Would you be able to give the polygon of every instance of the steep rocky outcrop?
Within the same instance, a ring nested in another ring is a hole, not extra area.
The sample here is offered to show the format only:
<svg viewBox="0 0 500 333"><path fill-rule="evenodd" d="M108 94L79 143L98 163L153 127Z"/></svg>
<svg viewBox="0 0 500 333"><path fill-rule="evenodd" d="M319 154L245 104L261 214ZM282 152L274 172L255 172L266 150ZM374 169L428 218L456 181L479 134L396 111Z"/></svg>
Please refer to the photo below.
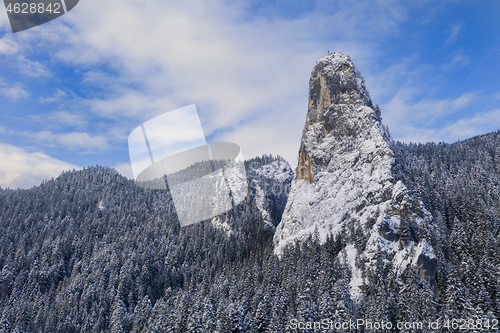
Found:
<svg viewBox="0 0 500 333"><path fill-rule="evenodd" d="M268 160L264 165L265 159L255 159L247 163L247 173L249 189L249 194L253 199L262 216L262 220L273 229L277 226L281 219L282 214L287 201L288 193L292 179L293 171L288 162L280 157Z"/></svg>
<svg viewBox="0 0 500 333"><path fill-rule="evenodd" d="M352 269L351 291L356 295L362 282L360 266L354 263L365 262L367 267L374 265L379 253L398 275L410 265L421 269L422 273L432 284L437 273L435 256L432 249L420 231L433 220L418 198L414 198L403 183L395 179L393 169L395 160L389 133L382 124L379 107L373 105L365 86L364 80L349 57L335 52L319 60L311 73L308 112L299 152L299 159L283 216L274 236L275 252L279 256L285 246L304 239L317 230L323 243L329 235L337 235L345 240L346 246L340 255L347 258ZM363 245L355 246L355 240Z"/></svg>

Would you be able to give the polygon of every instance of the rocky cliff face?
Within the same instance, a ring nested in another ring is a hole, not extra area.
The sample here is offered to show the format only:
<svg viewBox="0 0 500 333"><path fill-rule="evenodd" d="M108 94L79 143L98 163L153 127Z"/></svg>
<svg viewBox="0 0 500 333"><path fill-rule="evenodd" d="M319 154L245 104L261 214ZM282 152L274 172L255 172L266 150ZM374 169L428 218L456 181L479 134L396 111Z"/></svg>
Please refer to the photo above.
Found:
<svg viewBox="0 0 500 333"><path fill-rule="evenodd" d="M287 161L277 156L274 160L267 161L264 165L261 158L260 164L255 158L252 162L247 163L247 174L250 194L254 199L257 207L261 213L262 218L265 224L269 225L273 229L277 226L281 219L282 213L286 204L291 181L292 181L293 171Z"/></svg>
<svg viewBox="0 0 500 333"><path fill-rule="evenodd" d="M362 282L361 270L366 269L354 263L365 262L368 268L380 253L399 275L409 265L420 267L423 275L432 282L436 273L436 261L432 248L419 231L431 222L432 218L418 198L413 198L403 183L395 180L393 172L394 158L389 134L382 125L379 107L374 107L364 84L364 80L348 56L335 53L318 60L311 74L308 112L299 152L299 160L283 216L274 236L275 252L279 256L285 246L305 238L316 230L320 233L320 241L324 242L328 235L339 235L347 244L341 255L347 258L352 269L351 291L356 295ZM354 247L355 241L364 245Z"/></svg>

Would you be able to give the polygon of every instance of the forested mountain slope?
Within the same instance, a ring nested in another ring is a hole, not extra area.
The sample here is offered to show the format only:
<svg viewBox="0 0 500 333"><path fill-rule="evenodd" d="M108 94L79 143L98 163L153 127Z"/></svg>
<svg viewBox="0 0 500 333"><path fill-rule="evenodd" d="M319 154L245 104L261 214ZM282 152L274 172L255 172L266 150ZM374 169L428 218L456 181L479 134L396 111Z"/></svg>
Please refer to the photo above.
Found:
<svg viewBox="0 0 500 333"><path fill-rule="evenodd" d="M170 194L165 191L142 189L112 169L97 167L64 173L56 179L28 190L1 190L0 195L0 304L1 313L0 331L40 332L105 331L122 325L127 330L142 331L143 322L138 322L134 315L141 306L153 306L157 300L167 298L188 286L210 286L218 274L230 265L262 252L272 236L273 228L263 220L263 212L279 220L284 207L290 176L276 179L276 175L291 174L291 169L282 159L266 156L246 162L251 184L247 201L218 218L215 224L209 221L180 229ZM281 185L282 192L270 190Z"/></svg>
<svg viewBox="0 0 500 333"><path fill-rule="evenodd" d="M440 318L479 318L492 320L500 317L500 275L498 206L496 149L500 133L493 133L454 144L409 145L395 142L397 175L409 185L411 193L418 193L436 219L435 236L430 240L441 262L437 281L440 292L437 298L426 282L409 269L400 281L386 276L389 268L379 265L377 270L367 271L362 297L356 304L349 291L350 269L337 256L348 243L363 246L359 233L355 238L330 238L321 246L314 232L306 241L285 249L280 260L273 253L272 241L273 229L263 222L262 213L253 203L227 215L233 231L230 237L225 229L206 222L181 229L177 224L168 193L141 189L111 169L93 168L67 173L30 190L2 190L0 197L0 296L0 332L216 332L272 332L293 331L290 320L317 321L325 318L340 322L362 318L385 320L395 324L399 321L422 320L426 322ZM274 162L267 160L258 162L269 166Z"/></svg>
<svg viewBox="0 0 500 333"><path fill-rule="evenodd" d="M433 229L437 232L432 243L440 262L439 276L440 289L447 292L441 295L442 302L450 303L452 314L466 313L470 315L476 312L483 313L494 312L498 319L500 308L500 132L495 132L451 144L440 143L412 144L395 143L393 147L395 152L397 163L395 167L398 177L406 182L417 198L421 198L428 210L432 212L435 222Z"/></svg>

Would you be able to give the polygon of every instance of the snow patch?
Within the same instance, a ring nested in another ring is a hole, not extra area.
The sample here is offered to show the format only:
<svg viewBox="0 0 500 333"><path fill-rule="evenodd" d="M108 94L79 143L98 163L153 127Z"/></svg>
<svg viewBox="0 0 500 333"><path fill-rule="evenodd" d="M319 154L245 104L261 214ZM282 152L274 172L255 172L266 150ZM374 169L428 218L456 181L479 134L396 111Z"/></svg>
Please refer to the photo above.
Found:
<svg viewBox="0 0 500 333"><path fill-rule="evenodd" d="M356 263L356 257L359 255L354 245L350 244L343 250L346 253L347 263L351 270L352 275L351 280L349 284L351 295L355 301L359 300L361 294L361 290L360 288L363 284L364 280L362 276L361 270L357 268Z"/></svg>

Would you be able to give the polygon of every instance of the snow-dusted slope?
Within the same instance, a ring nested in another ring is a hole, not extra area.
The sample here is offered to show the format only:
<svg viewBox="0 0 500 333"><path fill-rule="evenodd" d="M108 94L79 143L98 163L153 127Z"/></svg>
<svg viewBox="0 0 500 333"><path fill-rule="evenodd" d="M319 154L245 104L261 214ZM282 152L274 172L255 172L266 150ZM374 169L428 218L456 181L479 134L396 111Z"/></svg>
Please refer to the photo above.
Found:
<svg viewBox="0 0 500 333"><path fill-rule="evenodd" d="M247 171L251 193L254 197L255 203L261 214L263 221L268 225L274 229L279 222L280 217L287 199L293 172L289 164L283 158L277 158L268 162L270 163L264 163L262 160L261 163L255 161L249 164Z"/></svg>
<svg viewBox="0 0 500 333"><path fill-rule="evenodd" d="M419 200L413 200L403 183L395 181L393 174L394 156L388 131L382 126L379 108L373 106L362 77L348 56L336 53L320 59L311 73L309 107L299 153L299 162L295 173L284 214L274 236L275 252L279 256L286 245L305 238L315 230L319 231L321 241L325 241L328 234L340 234L342 238L350 242L353 238L354 231L360 229L367 243L362 253L353 253L357 250L350 244L344 249L350 262L358 256L369 263L375 252L383 251L396 269L401 273L410 262L417 266L425 259L415 257L424 253L428 254L429 260L436 259L428 243L417 244L416 238L403 242L399 241L402 217L417 228L430 221L431 217ZM353 278L351 285L354 293L363 280ZM351 262L351 267L355 270L355 264Z"/></svg>
<svg viewBox="0 0 500 333"><path fill-rule="evenodd" d="M230 188L241 188L241 181L246 182L245 186L246 204L253 205L257 208L258 212L264 224L274 230L280 219L287 201L290 184L292 180L293 172L287 161L278 156L274 157L265 155L262 157L258 157L245 161L246 179L242 179L240 172L240 168L228 168L224 170L224 176L226 180ZM213 225L225 230L228 235L232 233L232 228L230 224L230 215L225 214L217 215L215 214L211 221ZM220 207L220 200L216 200L221 194L213 195L211 197L216 208ZM200 195L200 191L191 187L190 191L196 195ZM238 200L238 202L243 202L243 200Z"/></svg>

